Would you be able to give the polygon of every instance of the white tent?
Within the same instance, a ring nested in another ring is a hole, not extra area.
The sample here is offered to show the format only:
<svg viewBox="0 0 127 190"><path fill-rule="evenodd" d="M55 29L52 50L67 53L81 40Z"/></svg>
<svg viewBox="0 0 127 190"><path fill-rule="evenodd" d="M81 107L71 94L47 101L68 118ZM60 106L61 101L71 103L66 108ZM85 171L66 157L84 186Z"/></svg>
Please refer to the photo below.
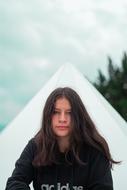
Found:
<svg viewBox="0 0 127 190"><path fill-rule="evenodd" d="M47 83L40 91L28 104L23 110L3 131L0 135L0 169L1 173L0 178L0 188L1 190L5 188L5 184L7 179L11 174L12 170L13 170L15 161L17 160L19 156L29 139L33 137L33 136L37 131L40 127L41 120L43 107L46 99L49 94L57 87L68 86L76 90L82 99L92 119L95 123L97 127L101 134L105 137L108 142L112 155L114 159L123 161L121 165L115 166L113 172L114 190L125 190L127 186L127 182L126 178L127 174L127 128L127 124L120 116L110 105L103 97L91 84L91 83L86 80L85 77L70 64L65 64L59 69Z"/></svg>

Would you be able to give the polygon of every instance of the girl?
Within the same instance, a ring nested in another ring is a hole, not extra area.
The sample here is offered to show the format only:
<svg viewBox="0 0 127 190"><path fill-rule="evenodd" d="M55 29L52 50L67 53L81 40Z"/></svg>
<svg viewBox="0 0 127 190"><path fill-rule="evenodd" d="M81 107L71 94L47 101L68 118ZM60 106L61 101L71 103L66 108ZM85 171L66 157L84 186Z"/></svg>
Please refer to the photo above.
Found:
<svg viewBox="0 0 127 190"><path fill-rule="evenodd" d="M45 104L43 112L42 126L38 133L28 143L24 149L20 157L17 161L13 172L11 177L9 177L6 186L6 190L28 190L31 188L29 186L32 181L34 190L113 190L113 184L111 172L112 165L117 162L112 159L107 143L104 138L100 135L91 119L86 110L78 94L72 89L68 87L55 89L49 96Z"/></svg>

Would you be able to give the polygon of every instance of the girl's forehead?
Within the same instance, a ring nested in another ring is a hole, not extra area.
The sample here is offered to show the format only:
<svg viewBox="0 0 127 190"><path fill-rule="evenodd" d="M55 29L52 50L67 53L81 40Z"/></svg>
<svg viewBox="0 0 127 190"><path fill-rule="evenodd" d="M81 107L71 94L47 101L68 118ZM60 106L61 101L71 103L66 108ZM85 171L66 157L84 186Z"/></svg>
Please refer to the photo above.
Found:
<svg viewBox="0 0 127 190"><path fill-rule="evenodd" d="M68 99L64 97L57 99L55 103L55 108L65 108L63 107L70 109L71 109L71 107L70 103Z"/></svg>

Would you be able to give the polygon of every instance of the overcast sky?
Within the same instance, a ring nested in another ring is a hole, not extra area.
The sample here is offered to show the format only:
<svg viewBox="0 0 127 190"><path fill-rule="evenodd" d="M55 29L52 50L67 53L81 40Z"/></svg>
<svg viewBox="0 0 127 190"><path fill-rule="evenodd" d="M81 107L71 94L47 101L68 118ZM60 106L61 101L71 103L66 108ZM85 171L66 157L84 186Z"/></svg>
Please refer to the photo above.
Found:
<svg viewBox="0 0 127 190"><path fill-rule="evenodd" d="M4 126L13 119L26 104L43 86L46 82L57 70L64 63L69 62L76 66L78 70L88 77L90 80L94 81L97 76L97 70L100 69L106 74L107 68L107 56L111 56L114 61L114 64L119 65L124 51L126 51L127 47L127 0L91 0L87 1L81 0L20 0L6 0L0 2L0 124Z"/></svg>

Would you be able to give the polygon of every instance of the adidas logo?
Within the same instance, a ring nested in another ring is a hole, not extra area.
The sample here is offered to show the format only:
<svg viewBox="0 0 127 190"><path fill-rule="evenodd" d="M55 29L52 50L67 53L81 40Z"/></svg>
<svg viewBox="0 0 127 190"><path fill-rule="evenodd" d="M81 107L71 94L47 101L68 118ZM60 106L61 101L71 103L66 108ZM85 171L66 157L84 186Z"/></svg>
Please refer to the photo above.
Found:
<svg viewBox="0 0 127 190"><path fill-rule="evenodd" d="M71 190L70 187L69 183L66 183L66 185L61 185L61 183L57 183L57 190ZM55 185L43 184L41 186L41 190L55 190ZM83 190L83 186L73 186L73 190ZM85 190L85 189L84 188L84 190Z"/></svg>

